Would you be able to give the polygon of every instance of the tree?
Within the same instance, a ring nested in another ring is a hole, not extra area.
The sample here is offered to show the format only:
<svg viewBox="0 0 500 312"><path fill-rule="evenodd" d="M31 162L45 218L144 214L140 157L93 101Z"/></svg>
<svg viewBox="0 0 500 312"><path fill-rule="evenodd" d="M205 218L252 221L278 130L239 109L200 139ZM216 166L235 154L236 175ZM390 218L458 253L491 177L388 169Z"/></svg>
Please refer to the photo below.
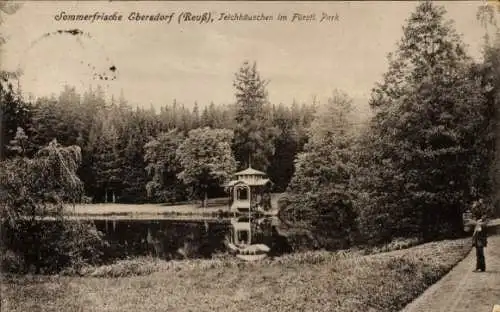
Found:
<svg viewBox="0 0 500 312"><path fill-rule="evenodd" d="M7 147L7 149L11 151L14 155L22 157L26 156L29 143L28 137L25 132L21 127L18 127L14 139L10 141L10 143Z"/></svg>
<svg viewBox="0 0 500 312"><path fill-rule="evenodd" d="M200 123L199 107L197 102L195 102L194 105L192 112L192 116L193 123L192 127L194 128L198 128L201 126Z"/></svg>
<svg viewBox="0 0 500 312"><path fill-rule="evenodd" d="M33 144L40 148L48 144L51 140L56 139L63 145L72 145L77 144L77 139L80 138L84 139L88 134L88 130L90 125L85 115L86 109L80 104L80 96L76 91L74 87L65 86L58 97L46 98L42 98L38 99L34 109L33 123L31 131Z"/></svg>
<svg viewBox="0 0 500 312"><path fill-rule="evenodd" d="M13 89L12 84L12 79L18 80L20 73L18 72L9 72L4 70L0 70L0 113L1 117L0 126L0 162L9 154L6 155L5 147L14 137L18 128L28 129L30 124L30 119L31 115L26 103L23 102L18 90L17 94ZM18 11L23 4L10 1L2 1L0 4L0 25L2 24L4 19L3 14L11 15ZM0 55L6 40L1 32L0 33Z"/></svg>
<svg viewBox="0 0 500 312"><path fill-rule="evenodd" d="M2 203L0 216L7 228L2 234L1 254L4 255L7 248L19 256L24 269L28 269L33 264L36 268L36 273L40 273L43 268L52 271L60 269L66 265L79 265L84 256L88 256L94 259L98 256L98 243L102 243L102 238L94 227L85 223L66 221L64 217L64 204L78 202L83 194L83 186L76 173L78 167L81 161L81 152L78 146L63 147L54 140L37 152L33 158L17 157L0 162L0 199ZM49 216L55 217L54 222L46 222L43 218ZM11 235L11 239L5 240L5 235ZM85 254L89 249L91 254Z"/></svg>
<svg viewBox="0 0 500 312"><path fill-rule="evenodd" d="M427 240L442 234L447 235L461 233L463 227L461 215L471 202L471 191L476 183L471 177L478 154L477 145L477 133L482 133L486 106L479 82L470 77L471 60L466 54L463 46L451 23L444 20L445 9L427 1L419 4L403 29L404 34L395 53L389 55L389 68L382 81L373 90L370 104L375 112L367 139L363 159L365 169L362 179L358 208L360 227L369 238L376 240L387 240L397 236L422 236Z"/></svg>
<svg viewBox="0 0 500 312"><path fill-rule="evenodd" d="M273 121L274 126L279 130L279 135L277 135L274 142L275 148L275 153L271 159L270 165L268 171L269 176L274 184L275 191L284 192L293 175L294 169L294 161L299 147L297 126L292 119L290 111L283 105L281 104L276 108L274 108Z"/></svg>
<svg viewBox="0 0 500 312"><path fill-rule="evenodd" d="M120 199L121 202L142 202L147 198L147 194L145 186L147 179L147 172L144 170L146 166L144 158L145 153L144 148L146 136L131 124L128 128L121 138L123 141L123 148L120 152L121 166L121 171L122 187Z"/></svg>
<svg viewBox="0 0 500 312"><path fill-rule="evenodd" d="M269 164L269 159L274 153L274 149L273 142L276 132L272 125L265 108L267 101L266 81L262 80L257 70L256 63L252 65L245 61L242 66L236 74L234 82L237 110L235 118L236 124L233 148L235 155L237 161L244 167L252 165L262 170L266 170Z"/></svg>
<svg viewBox="0 0 500 312"><path fill-rule="evenodd" d="M479 63L472 71L473 78L481 81L486 99L488 112L485 121L484 130L479 137L483 138L482 143L482 147L484 151L482 159L478 158L478 170L476 170L477 176L488 177L487 183L483 180L483 185L480 185L477 191L479 197L485 198L488 203L490 195L493 208L493 214L500 217L500 194L499 190L500 182L500 101L500 31L497 21L500 6L494 7L491 3L486 3L479 7L477 17L485 29L485 34L483 52L483 62Z"/></svg>
<svg viewBox="0 0 500 312"><path fill-rule="evenodd" d="M233 131L225 129L213 129L206 127L189 131L187 139L181 144L177 150L177 156L181 164L182 170L178 175L179 179L192 189L194 195L202 200L202 206L206 208L208 189L214 186L219 186L226 182L237 167L231 149L231 142L233 138Z"/></svg>
<svg viewBox="0 0 500 312"><path fill-rule="evenodd" d="M94 151L98 146L99 142L101 119L106 113L105 109L106 105L102 89L92 89L90 88L83 93L82 100L78 112L80 128L78 125L79 138L76 143L82 148L82 164L79 169L78 174L84 183L86 194L93 199L99 192L94 169L95 155Z"/></svg>
<svg viewBox="0 0 500 312"><path fill-rule="evenodd" d="M103 119L93 135L96 135L96 144L93 151L93 170L96 177L96 186L100 189L104 191L104 202L108 202L108 199L115 203L117 193L121 187L122 181L121 177L122 173L121 160L118 149L118 133L111 121L104 116ZM111 198L107 199L109 195Z"/></svg>
<svg viewBox="0 0 500 312"><path fill-rule="evenodd" d="M177 178L177 174L182 170L181 165L179 160L176 155L177 150L185 138L182 132L175 129L167 132L160 133L157 137L153 138L145 144L144 149L145 151L144 158L146 165L146 170L149 180L146 185L148 197L156 201L163 202L174 202L185 199L185 192L183 183Z"/></svg>
<svg viewBox="0 0 500 312"><path fill-rule="evenodd" d="M291 204L280 213L284 216L294 216L288 221L296 226L309 229L323 247L332 248L347 247L350 243L350 237L354 228L355 222L350 185L354 167L352 160L352 145L354 134L351 124L351 110L352 100L344 93L336 91L326 104L320 106L309 131L309 140L305 147L305 151L298 154L295 163L295 172L287 192L291 194Z"/></svg>
<svg viewBox="0 0 500 312"><path fill-rule="evenodd" d="M33 112L29 104L23 101L22 97L13 90L12 84L5 85L0 82L0 113L1 117L0 126L0 131L1 135L0 140L1 147L0 148L0 160L12 156L9 150L6 150L6 147L9 142L14 139L18 128L23 128L24 131L28 132L32 125ZM26 147L30 152L34 152L31 147Z"/></svg>

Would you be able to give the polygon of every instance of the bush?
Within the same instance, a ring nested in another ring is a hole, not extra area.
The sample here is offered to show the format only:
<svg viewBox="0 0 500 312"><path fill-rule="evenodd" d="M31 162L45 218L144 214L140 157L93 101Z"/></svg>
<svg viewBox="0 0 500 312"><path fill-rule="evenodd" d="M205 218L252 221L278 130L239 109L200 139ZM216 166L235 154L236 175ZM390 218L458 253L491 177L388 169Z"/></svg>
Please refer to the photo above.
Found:
<svg viewBox="0 0 500 312"><path fill-rule="evenodd" d="M1 271L4 272L21 272L23 269L23 261L21 257L17 254L10 250L2 250L2 251L0 255L1 267Z"/></svg>
<svg viewBox="0 0 500 312"><path fill-rule="evenodd" d="M87 222L75 221L77 222L66 222L65 233L63 240L61 240L61 244L65 253L69 256L69 267L78 268L88 264L93 265L101 264L105 248L109 247L109 243L104 240L104 234L98 230L93 223L89 221Z"/></svg>
<svg viewBox="0 0 500 312"><path fill-rule="evenodd" d="M101 263L104 248L107 247L107 242L103 240L103 234L97 230L91 222L68 221L62 220L32 222L32 220L22 220L14 226L6 224L4 235L5 248L7 249L6 256L2 257L2 268L5 272L16 273L24 273L33 272L39 274L49 274L59 272L63 269L77 270L81 267L88 264L96 265Z"/></svg>

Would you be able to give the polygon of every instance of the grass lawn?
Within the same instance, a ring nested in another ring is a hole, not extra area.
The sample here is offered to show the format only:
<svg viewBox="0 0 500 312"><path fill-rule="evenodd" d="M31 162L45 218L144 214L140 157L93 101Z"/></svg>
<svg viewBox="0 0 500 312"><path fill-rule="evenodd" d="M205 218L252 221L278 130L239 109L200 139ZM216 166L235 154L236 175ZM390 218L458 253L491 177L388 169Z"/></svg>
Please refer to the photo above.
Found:
<svg viewBox="0 0 500 312"><path fill-rule="evenodd" d="M93 215L126 214L134 215L145 214L157 214L178 213L191 214L214 213L220 210L225 211L229 209L227 202L227 198L214 198L208 200L208 207L202 208L200 203L170 205L162 204L115 204L111 203L93 204L84 204L70 205L66 206L66 212L71 213ZM283 193L273 193L271 196L271 204L273 208L277 209L277 201Z"/></svg>
<svg viewBox="0 0 500 312"><path fill-rule="evenodd" d="M5 278L2 284L2 311L121 311L325 311L398 311L453 267L459 260L463 259L470 249L470 238L430 243L407 249L365 256L358 253L339 253L314 252L293 254L257 263L243 263L231 258L170 262L148 259L134 259L104 267L87 269L84 277L65 276ZM139 275L116 277L131 272Z"/></svg>

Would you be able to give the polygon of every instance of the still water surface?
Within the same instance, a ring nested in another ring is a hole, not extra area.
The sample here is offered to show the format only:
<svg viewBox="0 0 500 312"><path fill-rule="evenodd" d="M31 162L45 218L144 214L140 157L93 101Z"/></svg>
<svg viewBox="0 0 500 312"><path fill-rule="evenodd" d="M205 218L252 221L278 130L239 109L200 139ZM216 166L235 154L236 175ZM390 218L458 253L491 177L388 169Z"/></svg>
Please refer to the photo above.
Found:
<svg viewBox="0 0 500 312"><path fill-rule="evenodd" d="M158 220L93 220L94 224L104 235L110 246L105 252L105 256L108 260L135 256L150 255L166 259L201 258L208 258L217 252L226 252L225 241L230 233L230 219L221 219L216 221ZM279 235L273 226L269 226L259 231L259 240L271 248L270 256L282 254L290 250L285 238Z"/></svg>

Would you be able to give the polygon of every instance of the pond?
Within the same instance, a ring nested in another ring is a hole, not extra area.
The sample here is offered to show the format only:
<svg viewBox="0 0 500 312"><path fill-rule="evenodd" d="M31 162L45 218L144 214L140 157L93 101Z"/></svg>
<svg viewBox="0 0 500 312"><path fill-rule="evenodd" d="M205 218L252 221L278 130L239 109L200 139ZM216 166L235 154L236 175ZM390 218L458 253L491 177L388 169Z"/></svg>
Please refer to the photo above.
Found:
<svg viewBox="0 0 500 312"><path fill-rule="evenodd" d="M164 219L162 220L94 220L97 229L104 233L106 240L111 244L104 257L113 259L134 256L149 255L165 259L200 258L208 258L217 253L226 251L226 240L230 234L231 224L230 219L210 220L172 220ZM270 256L284 253L290 250L285 238L279 235L274 227L270 226L258 232L259 241L271 247Z"/></svg>
<svg viewBox="0 0 500 312"><path fill-rule="evenodd" d="M149 255L167 260L191 258L209 258L218 253L226 252L226 241L231 232L231 221L235 218L199 219L159 219L155 218L145 219L100 217L102 218L89 218L103 235L109 246L103 250L105 263L124 258ZM279 255L291 251L285 237L281 236L271 222L264 222L267 226L262 227L251 236L259 239L259 243L264 243L271 248L269 256ZM29 244L26 240L21 242L17 238L4 232L6 245ZM44 226L55 222L47 220Z"/></svg>

